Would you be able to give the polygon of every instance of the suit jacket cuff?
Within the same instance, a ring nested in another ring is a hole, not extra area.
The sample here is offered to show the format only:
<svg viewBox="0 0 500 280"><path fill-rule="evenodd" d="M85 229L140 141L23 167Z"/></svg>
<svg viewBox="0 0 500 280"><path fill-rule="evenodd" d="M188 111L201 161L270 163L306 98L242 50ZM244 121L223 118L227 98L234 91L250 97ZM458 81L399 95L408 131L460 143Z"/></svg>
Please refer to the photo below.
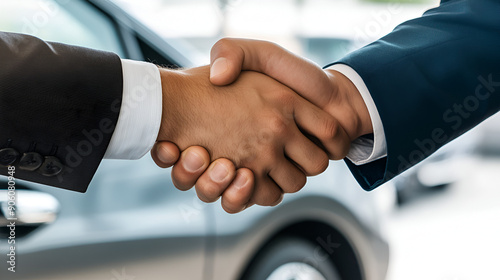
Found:
<svg viewBox="0 0 500 280"><path fill-rule="evenodd" d="M104 158L109 159L138 159L144 156L153 146L157 138L161 122L162 108L162 91L160 73L158 69L154 64L128 60L121 60L123 72L123 99L119 117L117 124Z"/></svg>
<svg viewBox="0 0 500 280"><path fill-rule="evenodd" d="M361 137L355 140L351 144L351 148L347 156L350 161L356 165L361 165L373 162L387 156L386 140L383 125L379 113L370 93L363 80L356 71L347 65L343 64L335 64L327 68L339 72L351 80L360 93L368 109L372 123L374 134L373 132L373 137Z"/></svg>

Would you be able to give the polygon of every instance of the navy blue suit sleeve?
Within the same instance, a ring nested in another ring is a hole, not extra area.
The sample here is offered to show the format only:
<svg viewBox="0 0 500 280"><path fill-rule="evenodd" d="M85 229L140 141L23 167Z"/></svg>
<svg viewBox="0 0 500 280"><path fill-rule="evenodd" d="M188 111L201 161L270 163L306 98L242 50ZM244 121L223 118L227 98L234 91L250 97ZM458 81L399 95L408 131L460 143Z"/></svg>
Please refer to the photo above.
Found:
<svg viewBox="0 0 500 280"><path fill-rule="evenodd" d="M347 161L348 166L362 187L367 190L371 190L391 179L422 160L444 145L499 111L500 107L500 0L451 0L442 2L439 7L429 10L422 17L402 23L394 31L377 41L348 55L336 63L342 63L350 66L362 77L378 109L384 128L387 144L388 157L365 165L357 166Z"/></svg>

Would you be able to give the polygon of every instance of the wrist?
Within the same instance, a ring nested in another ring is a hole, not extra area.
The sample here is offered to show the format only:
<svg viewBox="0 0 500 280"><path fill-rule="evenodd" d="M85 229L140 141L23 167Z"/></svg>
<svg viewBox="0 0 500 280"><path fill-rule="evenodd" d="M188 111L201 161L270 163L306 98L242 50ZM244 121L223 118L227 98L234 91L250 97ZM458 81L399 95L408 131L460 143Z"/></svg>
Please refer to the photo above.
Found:
<svg viewBox="0 0 500 280"><path fill-rule="evenodd" d="M329 110L332 115L337 118L351 139L354 140L363 135L373 133L373 128L371 118L368 109L360 92L350 79L338 71L327 69L325 71L329 77L334 89L332 96L336 97L332 102L332 109Z"/></svg>
<svg viewBox="0 0 500 280"><path fill-rule="evenodd" d="M163 103L162 119L158 136L157 141L169 141L175 143L182 150L193 145L202 145L212 132L210 127L205 123L206 117L215 115L217 109L210 105L212 101L211 93L213 90L209 80L209 67L202 67L183 70L178 70L160 69L160 73L162 84L162 105Z"/></svg>
<svg viewBox="0 0 500 280"><path fill-rule="evenodd" d="M165 69L160 68L160 73L162 88L162 112L161 123L157 141L176 141L180 130L179 124L183 123L179 120L180 116L180 107L182 107L180 96L182 95L183 89L182 75L181 71Z"/></svg>

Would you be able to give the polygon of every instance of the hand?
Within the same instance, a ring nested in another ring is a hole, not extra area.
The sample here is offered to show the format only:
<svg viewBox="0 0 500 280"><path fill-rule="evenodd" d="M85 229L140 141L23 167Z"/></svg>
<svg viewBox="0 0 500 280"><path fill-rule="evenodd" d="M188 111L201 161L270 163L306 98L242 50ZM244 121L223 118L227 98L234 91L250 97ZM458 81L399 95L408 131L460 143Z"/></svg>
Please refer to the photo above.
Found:
<svg viewBox="0 0 500 280"><path fill-rule="evenodd" d="M352 82L339 72L332 70L324 70L310 61L294 54L271 42L255 40L226 38L219 41L213 46L211 53L211 82L215 85L223 86L234 82L243 70L250 70L260 72L273 78L292 89L306 99L335 117L348 134L351 141L363 135L374 132L368 110L359 92ZM339 159L336 155L335 150L330 151L329 147L325 147L330 153L330 159Z"/></svg>
<svg viewBox="0 0 500 280"><path fill-rule="evenodd" d="M158 140L167 140L177 143L182 150L193 145L202 145L210 151L210 159L202 150L194 153L199 169L190 172L203 170L209 165L207 160L225 157L232 161L220 159L211 165L208 174L204 174L196 181L198 196L204 201L215 201L225 189L220 189L218 184L234 177L249 178L248 170L234 170L233 162L238 167L249 167L255 174L255 191L245 204L274 205L280 201L283 192L296 192L305 185L305 175L314 175L323 171L328 164L327 155L302 134L297 125L305 132L314 136L337 155L345 153L346 148L334 143L348 143L347 135L332 117L298 96L294 92L266 76L252 72L243 73L235 84L223 88L211 86L208 80L208 67L177 72L162 70L164 98L163 121ZM183 189L191 187L183 184L192 179L174 177L174 182L178 188ZM192 157L184 156L180 158L186 162L193 161ZM178 152L170 143L166 147L174 148L173 159ZM153 157L157 162L160 157L153 153ZM198 185L204 186L200 192ZM243 185L252 183L247 180ZM235 185L240 180L233 180ZM232 212L241 210L228 209ZM229 194L232 188L228 188Z"/></svg>
<svg viewBox="0 0 500 280"><path fill-rule="evenodd" d="M269 75L294 89L312 102L320 106L333 115L336 115L346 128L350 141L361 135L372 133L371 121L366 107L359 93L353 84L344 76L336 71L322 70L316 65L300 57L294 55L274 44L269 42L239 39L223 39L212 48L212 55L211 82L216 85L226 85L232 83L238 76L242 69L258 71ZM233 187L230 181L210 184L217 185L220 190L225 190L222 194L222 206L229 212L237 212L244 209L235 199ZM188 178L193 185L206 169L201 169L196 173L191 173L184 168L187 163L183 160L184 156L194 151L189 149L183 152L183 156L172 172L173 179L180 178ZM162 142L157 144L157 149L153 149L152 154L157 164L161 164L157 155L179 154L178 149L170 143ZM346 106L339 106L342 96L345 104L353 104ZM241 192L240 198L253 192ZM194 147L198 152L202 153L204 148ZM197 188L203 189L203 184L197 184ZM171 165L178 159L172 158ZM350 117L357 112L358 117ZM205 173L211 173L210 169ZM246 186L249 190L252 186ZM336 107L340 108L337 112Z"/></svg>

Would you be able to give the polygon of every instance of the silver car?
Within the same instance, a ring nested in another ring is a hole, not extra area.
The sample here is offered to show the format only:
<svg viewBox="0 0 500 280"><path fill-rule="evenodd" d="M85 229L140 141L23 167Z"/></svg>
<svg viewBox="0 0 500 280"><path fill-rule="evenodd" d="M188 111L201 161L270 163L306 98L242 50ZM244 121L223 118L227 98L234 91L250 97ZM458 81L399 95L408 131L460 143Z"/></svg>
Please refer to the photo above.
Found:
<svg viewBox="0 0 500 280"><path fill-rule="evenodd" d="M388 244L383 240L379 217L380 208L376 200L380 192L367 193L361 190L343 162L332 163L324 174L311 178L300 193L288 195L277 208L255 206L239 214L231 215L224 212L219 203L207 204L200 202L193 191L179 192L171 182L169 170L159 169L148 156L138 161L103 161L87 193L82 194L17 180L18 223L15 232L15 273L8 271L9 249L7 238L11 235L5 215L0 216L0 250L1 254L0 279L74 280L83 279L123 280L162 279L215 280L236 279L311 279L384 280L388 264ZM0 6L0 30L31 33L46 39L114 51L124 58L149 61L163 65L190 66L188 48L178 51L183 42L166 41L155 34L110 1L3 0ZM7 212L6 178L0 178L0 200L2 213Z"/></svg>

